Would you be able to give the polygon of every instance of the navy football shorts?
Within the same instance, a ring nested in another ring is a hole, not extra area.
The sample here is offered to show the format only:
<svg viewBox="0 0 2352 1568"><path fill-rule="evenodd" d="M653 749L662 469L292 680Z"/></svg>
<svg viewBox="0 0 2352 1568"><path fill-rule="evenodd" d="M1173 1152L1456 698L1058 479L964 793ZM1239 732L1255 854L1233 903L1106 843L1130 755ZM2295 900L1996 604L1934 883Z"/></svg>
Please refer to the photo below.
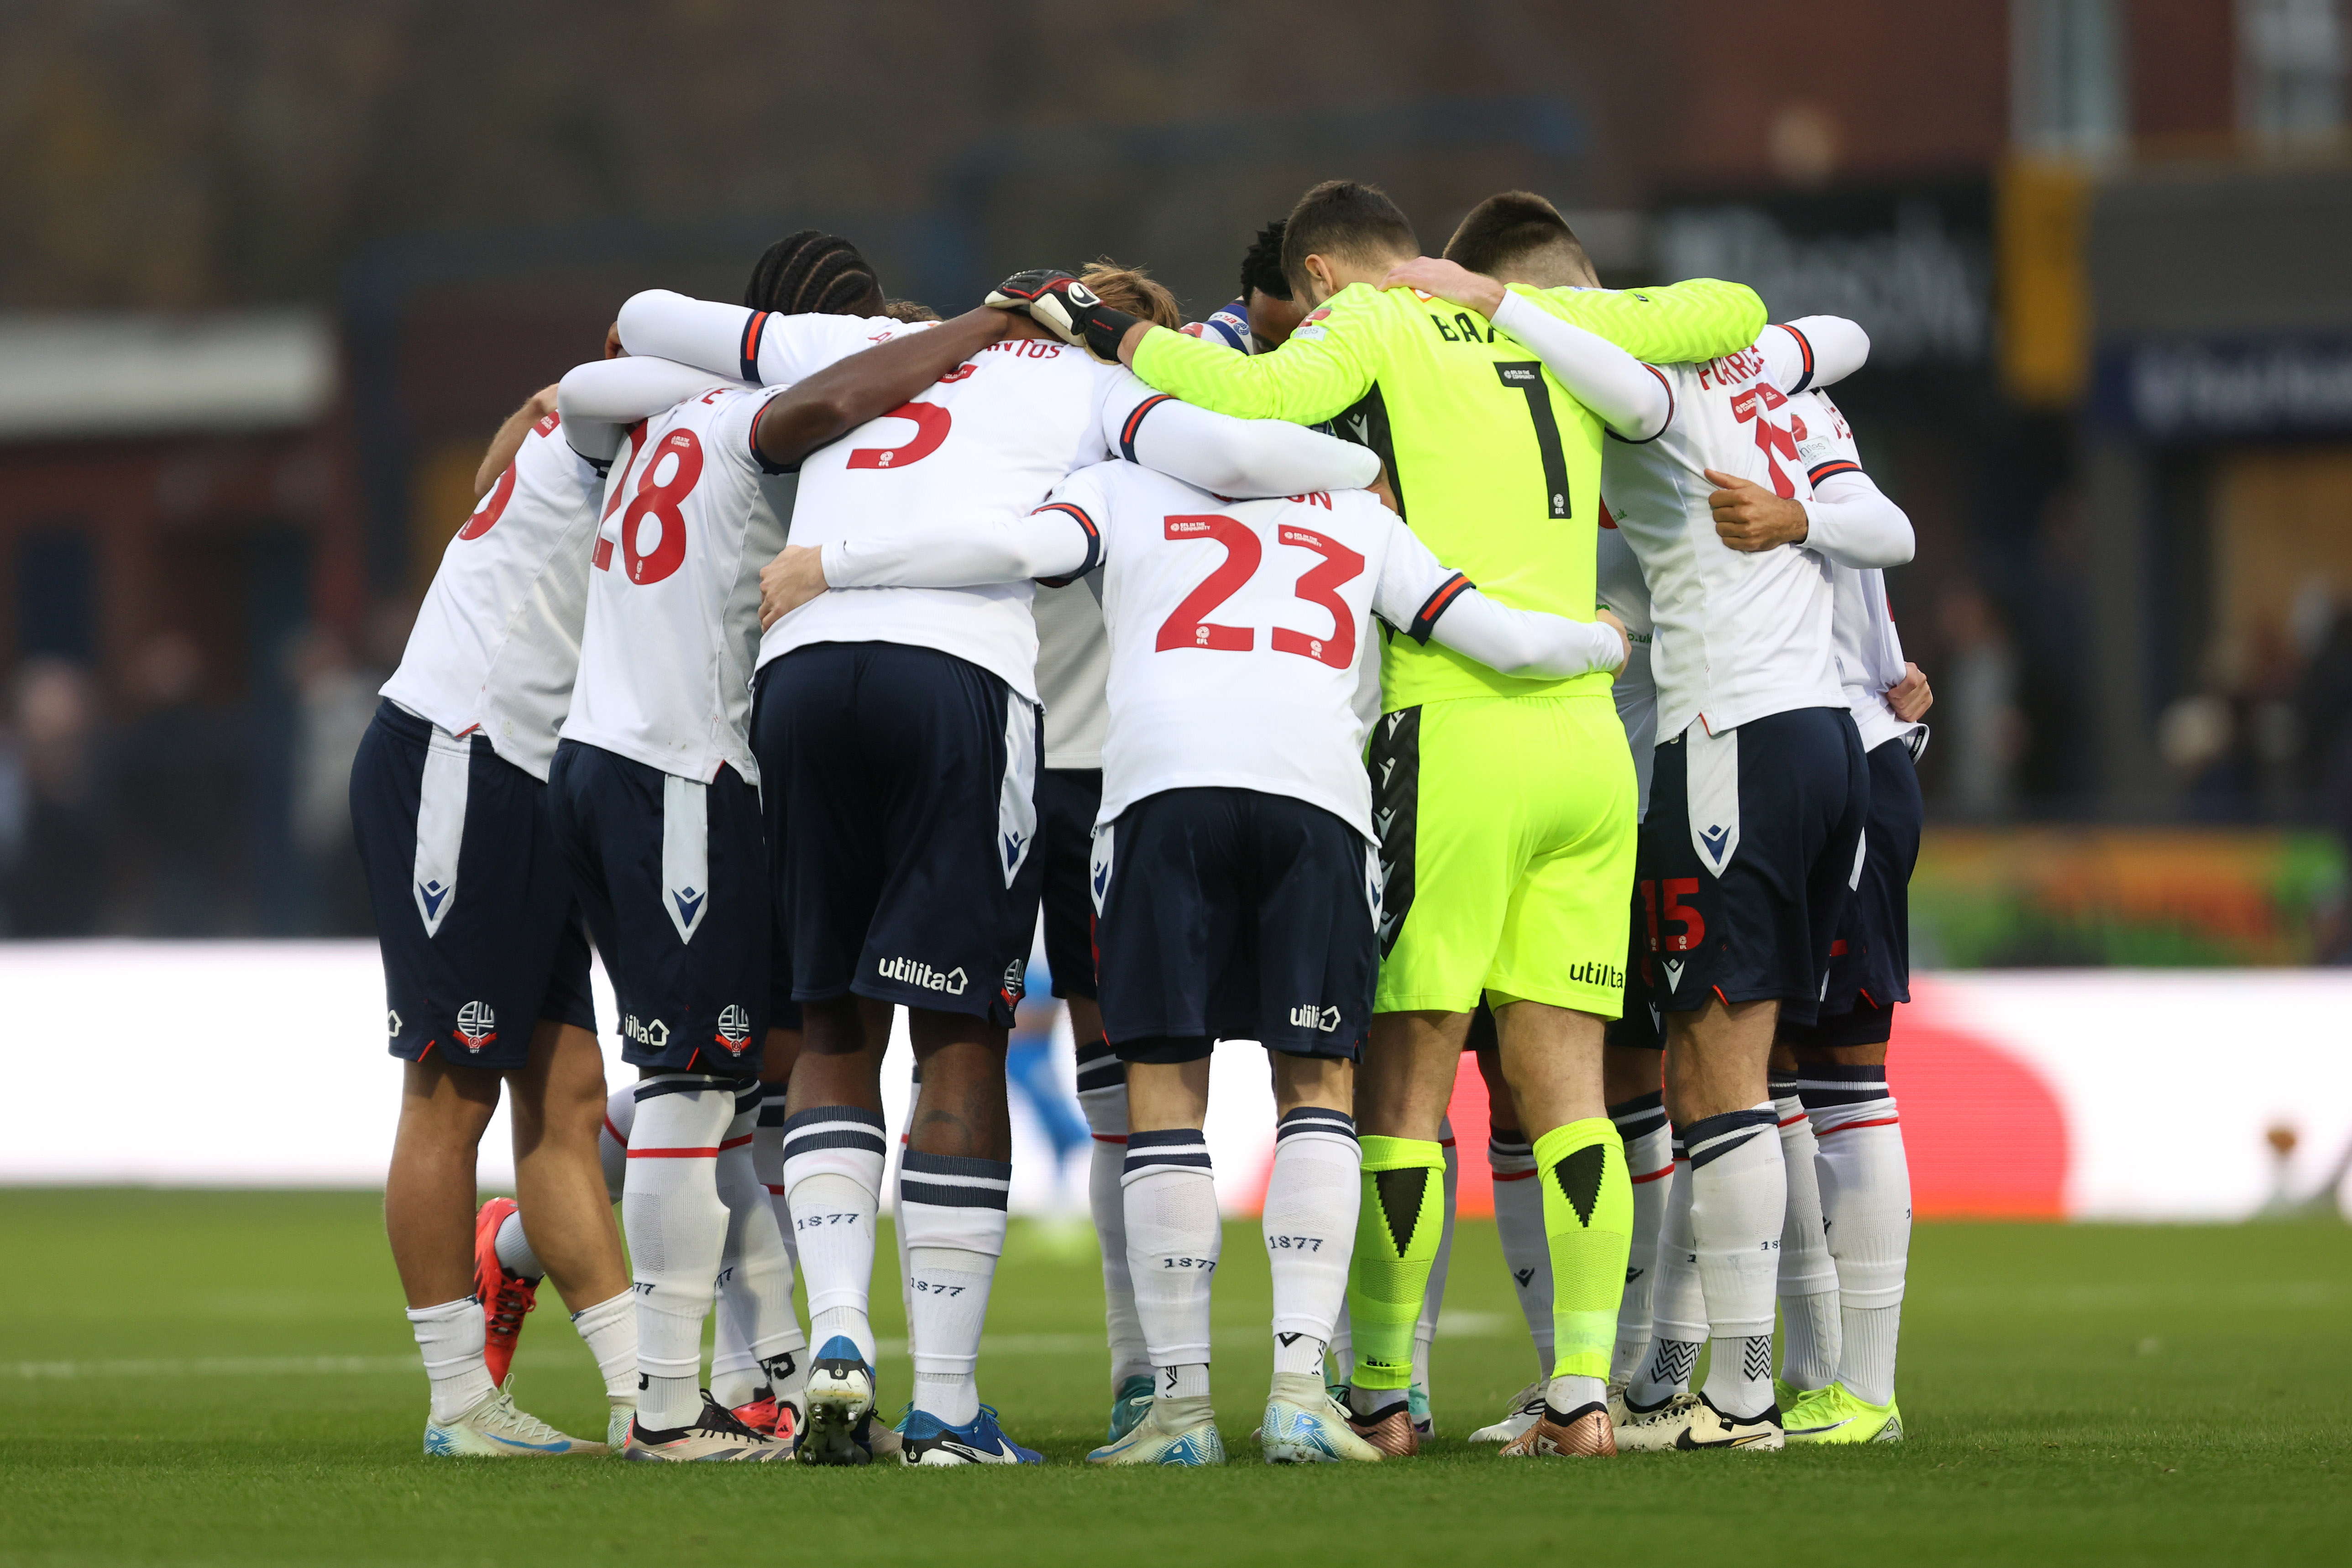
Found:
<svg viewBox="0 0 2352 1568"><path fill-rule="evenodd" d="M590 744L563 740L551 769L549 790L557 833L572 865L575 886L615 991L625 1062L642 1068L749 1078L761 1068L769 1013L770 920L759 791L728 765L707 784L679 777Z"/></svg>
<svg viewBox="0 0 2352 1568"><path fill-rule="evenodd" d="M1095 998L1097 994L1095 912L1088 879L1093 830L1102 797L1101 770L1048 769L1040 772L1037 789L1038 838L1035 853L1042 858L1042 899L1045 947L1055 996Z"/></svg>
<svg viewBox="0 0 2352 1568"><path fill-rule="evenodd" d="M1716 737L1699 724L1657 748L1650 808L1639 849L1637 915L1653 965L1650 1000L1666 1013L1696 1010L1715 997L1727 1004L1778 998L1783 1020L1804 1025L1815 1019L1832 947L1852 894L1869 798L1869 767L1852 715L1842 706L1794 709L1751 721Z"/></svg>
<svg viewBox="0 0 2352 1568"><path fill-rule="evenodd" d="M1638 879L1631 892L1632 912L1623 1005L1622 1016L1606 1023L1604 1033L1605 1046L1663 1051L1665 1041L1662 1012L1651 991L1656 974L1655 963L1649 951L1643 889ZM1649 829L1646 822L1637 825L1637 867L1647 849Z"/></svg>
<svg viewBox="0 0 2352 1568"><path fill-rule="evenodd" d="M1907 889L1918 854L1924 812L1915 760L1906 740L1887 740L1869 752L1870 799L1864 831L1865 849L1860 879L1831 952L1828 984L1815 1026L1784 1024L1779 1037L1791 1046L1840 1047L1885 1044L1891 1037L1894 1005L1908 1002Z"/></svg>
<svg viewBox="0 0 2352 1568"><path fill-rule="evenodd" d="M1036 764L1042 751L1042 710L992 673L951 654L907 645L872 642L810 644L772 661L758 672L753 745L787 831L776 858L778 901L789 925L793 996L803 1004L853 994L912 1007L972 1015L1009 1027L1035 932L1038 906Z"/></svg>
<svg viewBox="0 0 2352 1568"><path fill-rule="evenodd" d="M351 814L378 929L385 973L390 1052L415 1061L437 1048L443 1061L507 1072L525 1066L535 1023L543 1018L595 1031L586 937L581 928L570 870L554 833L543 784L497 754L486 736L456 737L384 700L357 748L351 777Z"/></svg>
<svg viewBox="0 0 2352 1568"><path fill-rule="evenodd" d="M1292 798L1237 787L1173 789L1141 798L1095 834L1093 858L1106 1034L1124 1060L1197 1060L1215 1037L1255 1039L1278 1053L1359 1059L1370 1014L1377 963L1377 858L1364 837L1329 811Z"/></svg>

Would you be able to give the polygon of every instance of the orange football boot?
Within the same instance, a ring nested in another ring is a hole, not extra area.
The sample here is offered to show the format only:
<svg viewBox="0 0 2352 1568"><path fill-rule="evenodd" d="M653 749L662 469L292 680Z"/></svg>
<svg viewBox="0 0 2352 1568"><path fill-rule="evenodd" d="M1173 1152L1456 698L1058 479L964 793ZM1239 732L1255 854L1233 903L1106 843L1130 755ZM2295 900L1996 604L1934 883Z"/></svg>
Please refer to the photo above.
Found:
<svg viewBox="0 0 2352 1568"><path fill-rule="evenodd" d="M494 1383L504 1385L526 1314L535 1310L538 1283L506 1269L496 1255L496 1237L507 1216L517 1212L518 1205L511 1198L499 1197L485 1203L477 1215L475 1245L475 1290L486 1318L485 1363Z"/></svg>

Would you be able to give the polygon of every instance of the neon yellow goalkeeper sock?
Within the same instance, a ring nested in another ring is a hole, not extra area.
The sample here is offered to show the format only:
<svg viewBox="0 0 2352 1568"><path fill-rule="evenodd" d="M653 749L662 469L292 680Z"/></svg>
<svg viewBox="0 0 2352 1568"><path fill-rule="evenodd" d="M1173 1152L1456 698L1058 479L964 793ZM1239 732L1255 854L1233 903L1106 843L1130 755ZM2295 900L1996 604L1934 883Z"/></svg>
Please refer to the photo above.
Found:
<svg viewBox="0 0 2352 1568"><path fill-rule="evenodd" d="M1534 1150L1553 1279L1556 1375L1607 1379L1629 1258L1633 1202L1622 1141L1611 1120L1595 1116L1556 1128L1535 1140Z"/></svg>
<svg viewBox="0 0 2352 1568"><path fill-rule="evenodd" d="M1367 1135L1362 1137L1362 1197L1348 1293L1355 1363L1352 1383L1366 1389L1404 1390L1411 1386L1414 1334L1444 1224L1443 1151L1438 1142Z"/></svg>

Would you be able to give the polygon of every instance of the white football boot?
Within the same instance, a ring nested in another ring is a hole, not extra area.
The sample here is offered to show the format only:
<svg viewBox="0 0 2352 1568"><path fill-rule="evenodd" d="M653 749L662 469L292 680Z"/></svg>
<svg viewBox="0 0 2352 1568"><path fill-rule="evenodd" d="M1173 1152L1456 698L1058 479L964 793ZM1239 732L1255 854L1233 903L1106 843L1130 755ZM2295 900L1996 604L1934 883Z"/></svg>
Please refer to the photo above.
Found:
<svg viewBox="0 0 2352 1568"><path fill-rule="evenodd" d="M1181 1467L1223 1465L1227 1458L1208 1396L1176 1397L1155 1396L1145 1415L1122 1438L1089 1452L1087 1462L1098 1465L1157 1465Z"/></svg>
<svg viewBox="0 0 2352 1568"><path fill-rule="evenodd" d="M1509 1414L1497 1422L1474 1430L1468 1436L1469 1442L1508 1444L1530 1430L1541 1417L1544 1410L1547 1383L1539 1380L1528 1385L1514 1395Z"/></svg>
<svg viewBox="0 0 2352 1568"><path fill-rule="evenodd" d="M1351 1461L1378 1463L1383 1456L1352 1431L1346 1410L1331 1397L1321 1376L1312 1373L1276 1373L1258 1435L1267 1464L1320 1463Z"/></svg>
<svg viewBox="0 0 2352 1568"><path fill-rule="evenodd" d="M607 1445L572 1437L515 1406L510 1385L493 1389L465 1412L446 1422L427 1421L422 1450L430 1457L534 1457L604 1455Z"/></svg>

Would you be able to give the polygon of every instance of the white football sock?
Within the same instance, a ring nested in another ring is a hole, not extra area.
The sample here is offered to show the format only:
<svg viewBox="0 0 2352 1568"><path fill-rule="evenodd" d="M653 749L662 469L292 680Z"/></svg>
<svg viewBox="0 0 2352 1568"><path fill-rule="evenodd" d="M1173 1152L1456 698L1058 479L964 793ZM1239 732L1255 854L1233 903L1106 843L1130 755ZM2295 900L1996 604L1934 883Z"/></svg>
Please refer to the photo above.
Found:
<svg viewBox="0 0 2352 1568"><path fill-rule="evenodd" d="M1657 1269L1658 1241L1675 1169L1671 1130L1663 1108L1663 1092L1652 1091L1607 1109L1623 1143L1633 1198L1633 1219L1626 1281L1611 1364L1611 1382L1629 1384L1651 1342Z"/></svg>
<svg viewBox="0 0 2352 1568"><path fill-rule="evenodd" d="M1439 1139L1444 1163L1443 1221L1437 1252L1433 1263L1422 1309L1414 1331L1412 1381L1428 1394L1430 1384L1430 1352L1441 1310L1455 1224L1460 1161L1450 1117L1442 1116Z"/></svg>
<svg viewBox="0 0 2352 1568"><path fill-rule="evenodd" d="M1276 1373L1318 1373L1345 1294L1360 1202L1361 1155L1351 1116L1340 1111L1303 1106L1280 1119L1262 1218L1262 1231L1271 1264Z"/></svg>
<svg viewBox="0 0 2352 1568"><path fill-rule="evenodd" d="M736 1115L722 1143L717 1167L718 1193L728 1212L728 1230L719 1279L719 1346L729 1352L725 1390L721 1389L721 1362L715 1347L711 1386L714 1396L731 1409L751 1401L769 1382L765 1369L772 1363L795 1366L806 1345L793 1302L793 1268L776 1225L766 1185L758 1179L753 1146L761 1095L756 1084L738 1099Z"/></svg>
<svg viewBox="0 0 2352 1568"><path fill-rule="evenodd" d="M885 1162L884 1122L879 1113L853 1106L811 1107L788 1119L783 1127L783 1173L808 1300L811 1342L820 1354L834 1336L846 1335L871 1368L877 1354L868 1315L880 1187Z"/></svg>
<svg viewBox="0 0 2352 1568"><path fill-rule="evenodd" d="M1004 1245L1011 1167L1009 1163L908 1150L901 1159L897 1219L908 1250L909 1291L908 1333L915 1378L914 1406L951 1426L966 1426L980 1414L975 1368L993 1275Z"/></svg>
<svg viewBox="0 0 2352 1568"><path fill-rule="evenodd" d="M1627 1391L1628 1403L1647 1409L1687 1390L1698 1354L1707 1338L1707 1320L1691 1229L1692 1181L1687 1152L1670 1126L1670 1150L1675 1162L1655 1256L1651 1346Z"/></svg>
<svg viewBox="0 0 2352 1568"><path fill-rule="evenodd" d="M1121 1178L1127 1149L1128 1100L1124 1066L1104 1040L1078 1046L1076 1054L1077 1098L1092 1135L1087 1202L1097 1235L1102 1268L1113 1388L1132 1375L1150 1374L1152 1369L1137 1313L1128 1259Z"/></svg>
<svg viewBox="0 0 2352 1568"><path fill-rule="evenodd" d="M1210 1156L1201 1131L1181 1129L1130 1133L1122 1180L1131 1279L1135 1281L1137 1309L1153 1366L1159 1371L1157 1392L1176 1398L1206 1394L1206 1367L1210 1359L1212 1278L1221 1249L1221 1230Z"/></svg>
<svg viewBox="0 0 2352 1568"><path fill-rule="evenodd" d="M712 1300L727 1230L727 1212L719 1201L716 1179L717 1152L733 1111L732 1086L703 1075L660 1074L640 1081L622 1208L636 1293L640 1420L644 1428L666 1430L686 1426L700 1415L701 1331Z"/></svg>
<svg viewBox="0 0 2352 1568"><path fill-rule="evenodd" d="M610 1201L617 1205L623 1198L626 1173L628 1142L635 1114L635 1085L627 1085L616 1089L609 1096L599 1136L599 1154Z"/></svg>
<svg viewBox="0 0 2352 1568"><path fill-rule="evenodd" d="M920 1063L912 1064L904 1121L895 1142L890 1145L891 1163L884 1189L891 1198L895 1248L903 1321L911 1323L913 1311L912 1296L912 1273L905 1217L899 1207L899 1186L913 1126L919 1109L921 1094Z"/></svg>
<svg viewBox="0 0 2352 1568"><path fill-rule="evenodd" d="M1853 1395L1875 1405L1894 1399L1896 1352L1911 1226L1911 1189L1895 1100L1885 1090L1883 1068L1805 1068L1799 1085L1819 1140L1822 1195L1839 1279L1843 1336L1838 1379Z"/></svg>
<svg viewBox="0 0 2352 1568"><path fill-rule="evenodd" d="M1549 1247L1532 1147L1518 1130L1506 1128L1509 1137L1491 1133L1487 1154L1492 1177L1496 1218L1503 1254L1535 1349L1539 1377L1549 1380L1554 1359L1553 1295Z"/></svg>
<svg viewBox="0 0 2352 1568"><path fill-rule="evenodd" d="M1775 1069L1770 1076L1773 1108L1778 1124L1787 1183L1787 1203L1777 1275L1782 1333L1781 1378L1801 1393L1824 1387L1837 1375L1840 1337L1836 1269L1828 1247L1816 1170L1816 1141L1791 1075Z"/></svg>
<svg viewBox="0 0 2352 1568"><path fill-rule="evenodd" d="M1770 1354L1778 1249L1787 1205L1786 1174L1769 1100L1747 1109L1702 1119L1681 1130L1691 1157L1691 1228L1710 1332L1709 1371L1701 1394L1720 1411L1738 1419L1757 1416L1773 1405Z"/></svg>
<svg viewBox="0 0 2352 1568"><path fill-rule="evenodd" d="M431 1419L436 1423L453 1420L494 1390L495 1386L485 1365L486 1324L481 1303L470 1295L457 1301L405 1311L428 1374Z"/></svg>
<svg viewBox="0 0 2352 1568"><path fill-rule="evenodd" d="M547 1269L530 1247L524 1231L520 1209L505 1216L494 1238L494 1250L499 1261L507 1270L534 1283L544 1278Z"/></svg>
<svg viewBox="0 0 2352 1568"><path fill-rule="evenodd" d="M625 1290L572 1314L572 1321L596 1363L609 1401L635 1404L636 1396L636 1321L634 1291Z"/></svg>

